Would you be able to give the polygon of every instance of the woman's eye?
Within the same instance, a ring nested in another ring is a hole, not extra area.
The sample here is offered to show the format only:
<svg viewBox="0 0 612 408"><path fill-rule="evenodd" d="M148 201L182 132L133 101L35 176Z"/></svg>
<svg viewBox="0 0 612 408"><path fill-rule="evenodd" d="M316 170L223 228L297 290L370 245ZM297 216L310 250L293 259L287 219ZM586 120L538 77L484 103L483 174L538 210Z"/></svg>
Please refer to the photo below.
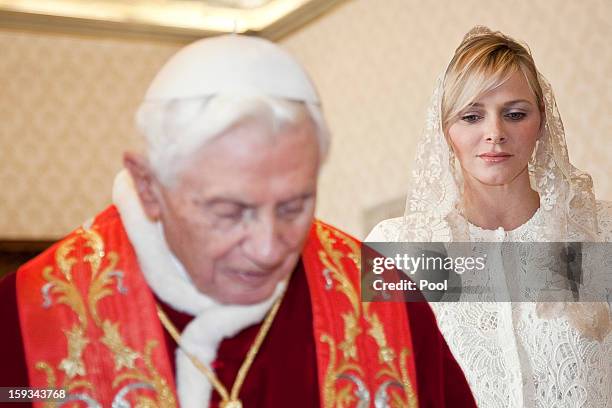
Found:
<svg viewBox="0 0 612 408"><path fill-rule="evenodd" d="M521 112L511 112L506 114L506 117L510 119L510 120L517 121L523 119L526 115L525 113Z"/></svg>
<svg viewBox="0 0 612 408"><path fill-rule="evenodd" d="M481 118L479 115L473 114L466 114L461 117L461 121L462 120L469 123L473 123L477 121Z"/></svg>

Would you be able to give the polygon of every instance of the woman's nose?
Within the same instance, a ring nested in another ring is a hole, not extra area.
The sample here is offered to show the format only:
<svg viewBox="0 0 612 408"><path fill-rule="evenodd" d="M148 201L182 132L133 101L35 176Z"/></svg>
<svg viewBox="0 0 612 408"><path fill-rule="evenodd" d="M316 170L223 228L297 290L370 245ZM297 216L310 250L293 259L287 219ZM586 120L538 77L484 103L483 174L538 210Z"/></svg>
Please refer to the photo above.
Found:
<svg viewBox="0 0 612 408"><path fill-rule="evenodd" d="M506 142L506 136L501 121L496 118L490 120L485 131L485 141L495 144L500 144Z"/></svg>

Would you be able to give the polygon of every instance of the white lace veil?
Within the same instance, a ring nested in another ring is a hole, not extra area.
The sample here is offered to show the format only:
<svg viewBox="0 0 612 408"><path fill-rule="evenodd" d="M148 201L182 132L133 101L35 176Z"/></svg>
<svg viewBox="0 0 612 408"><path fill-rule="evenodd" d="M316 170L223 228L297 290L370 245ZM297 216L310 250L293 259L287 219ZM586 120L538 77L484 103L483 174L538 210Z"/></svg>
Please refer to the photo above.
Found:
<svg viewBox="0 0 612 408"><path fill-rule="evenodd" d="M431 242L470 241L467 219L463 217L462 200L463 180L458 162L443 133L441 110L444 74L437 81L428 112L424 133L417 147L416 159L407 196L405 213L397 241L412 242ZM569 160L563 127L551 86L542 75L538 73L538 80L543 92L545 109L543 133L537 143L528 166L532 187L540 196L540 210L545 218L541 233L549 241L558 242L572 240L598 241L598 229L595 199L591 177L573 166ZM491 32L487 27L477 26L468 33L463 41Z"/></svg>

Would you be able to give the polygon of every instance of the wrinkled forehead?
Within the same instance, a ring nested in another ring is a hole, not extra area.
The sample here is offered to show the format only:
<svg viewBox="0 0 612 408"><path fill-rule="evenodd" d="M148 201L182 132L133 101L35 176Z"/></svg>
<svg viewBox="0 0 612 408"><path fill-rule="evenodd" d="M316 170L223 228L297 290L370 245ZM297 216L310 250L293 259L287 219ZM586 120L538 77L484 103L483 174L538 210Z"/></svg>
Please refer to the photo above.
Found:
<svg viewBox="0 0 612 408"><path fill-rule="evenodd" d="M184 162L184 164L177 174L180 183L196 185L214 185L218 188L231 185L247 186L263 186L270 183L292 178L303 181L310 178L316 182L320 159L318 141L314 124L308 117L296 123L286 123L277 128L257 117L246 117L194 151Z"/></svg>
<svg viewBox="0 0 612 408"><path fill-rule="evenodd" d="M317 128L311 117L303 111L291 117L291 120L281 120L277 118L252 114L244 115L201 146L199 151L205 155L226 154L232 152L241 152L248 156L260 156L269 151L282 148L289 143L301 143L305 145L313 145L318 149Z"/></svg>

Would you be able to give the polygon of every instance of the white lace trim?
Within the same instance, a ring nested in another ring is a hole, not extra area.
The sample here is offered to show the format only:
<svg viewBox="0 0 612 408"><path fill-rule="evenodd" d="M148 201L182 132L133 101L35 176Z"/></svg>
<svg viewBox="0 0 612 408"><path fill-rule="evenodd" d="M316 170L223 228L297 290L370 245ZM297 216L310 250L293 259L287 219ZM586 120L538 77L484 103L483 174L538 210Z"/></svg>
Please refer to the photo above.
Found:
<svg viewBox="0 0 612 408"><path fill-rule="evenodd" d="M520 303L471 302L467 303L432 303L440 329L456 359L464 371L479 406L490 408L525 407L550 408L569 408L580 407L597 408L612 407L612 333L608 333L601 341L586 337L570 323L571 315L560 313L543 319L538 310L539 303L528 302ZM469 227L471 241L488 242L492 241L519 242L543 241L539 233L544 219L537 213L529 221L513 231L487 230L474 226ZM403 226L403 217L383 221L374 228L365 241L375 242L396 241ZM597 202L598 218L600 239L610 242L612 238L612 202Z"/></svg>
<svg viewBox="0 0 612 408"><path fill-rule="evenodd" d="M484 242L509 241L507 242L537 241L534 239L527 238L537 230L536 226L540 227L543 223L544 219L543 211L539 207L531 218L526 222L513 230L506 230L501 226L493 230L485 229L468 222L470 237L479 237Z"/></svg>

